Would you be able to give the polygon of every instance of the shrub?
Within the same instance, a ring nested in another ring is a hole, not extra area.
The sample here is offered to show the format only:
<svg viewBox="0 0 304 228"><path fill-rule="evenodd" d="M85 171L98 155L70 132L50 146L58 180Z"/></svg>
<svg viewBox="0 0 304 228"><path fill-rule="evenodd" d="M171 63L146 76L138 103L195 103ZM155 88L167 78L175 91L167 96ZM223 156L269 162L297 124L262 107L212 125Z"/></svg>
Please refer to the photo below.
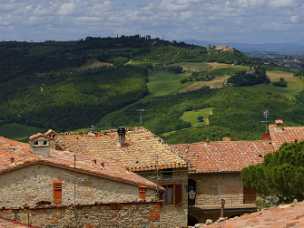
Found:
<svg viewBox="0 0 304 228"><path fill-rule="evenodd" d="M300 71L296 73L295 72L295 76L300 77L304 77L304 71Z"/></svg>
<svg viewBox="0 0 304 228"><path fill-rule="evenodd" d="M184 84L188 82L190 80L188 78L184 78L179 81L183 84Z"/></svg>
<svg viewBox="0 0 304 228"><path fill-rule="evenodd" d="M287 87L288 85L287 81L283 78L279 78L281 79L278 81L276 81L272 83L274 86L281 87Z"/></svg>
<svg viewBox="0 0 304 228"><path fill-rule="evenodd" d="M171 65L173 66L168 66L164 67L164 69L172 73L179 74L183 73L183 68L181 66Z"/></svg>
<svg viewBox="0 0 304 228"><path fill-rule="evenodd" d="M216 77L213 75L211 75L206 72L193 72L191 76L189 77L194 81L209 81L214 79Z"/></svg>
<svg viewBox="0 0 304 228"><path fill-rule="evenodd" d="M204 117L202 116L198 116L197 119L197 121L201 123L202 122L204 122Z"/></svg>

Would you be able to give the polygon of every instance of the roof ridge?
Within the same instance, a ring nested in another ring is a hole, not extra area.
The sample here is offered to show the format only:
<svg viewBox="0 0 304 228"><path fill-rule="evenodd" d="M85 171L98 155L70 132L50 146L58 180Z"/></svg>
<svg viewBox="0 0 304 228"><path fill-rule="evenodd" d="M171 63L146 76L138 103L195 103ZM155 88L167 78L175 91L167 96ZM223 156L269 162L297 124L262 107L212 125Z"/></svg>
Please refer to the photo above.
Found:
<svg viewBox="0 0 304 228"><path fill-rule="evenodd" d="M8 139L3 136L2 140L6 140L9 142L4 144L3 149L0 142L0 150L3 150L2 158L5 160L0 167L0 174L9 172L16 169L21 168L28 165L35 164L40 162L50 164L54 166L70 170L77 171L81 171L91 175L96 175L116 181L136 185L144 185L151 189L159 188L156 184L132 172L127 170L124 166L118 166L116 161L112 159L98 158L93 158L84 154L77 154L67 150L61 151L54 149L50 149L50 155L46 157L40 156L36 154L33 154L29 143L21 143L15 140ZM19 148L19 154L9 152L9 147L5 145L8 144L13 143L12 147ZM76 157L76 163L73 162ZM14 158L13 161L9 158ZM8 158L6 161L5 158Z"/></svg>

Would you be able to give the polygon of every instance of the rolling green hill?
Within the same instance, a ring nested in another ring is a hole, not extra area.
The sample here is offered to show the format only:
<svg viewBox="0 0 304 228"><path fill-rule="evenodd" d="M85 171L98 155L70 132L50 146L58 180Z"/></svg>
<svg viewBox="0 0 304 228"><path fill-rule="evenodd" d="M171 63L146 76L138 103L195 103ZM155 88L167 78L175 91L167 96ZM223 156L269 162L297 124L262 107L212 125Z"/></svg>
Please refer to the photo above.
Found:
<svg viewBox="0 0 304 228"><path fill-rule="evenodd" d="M263 118L262 113L266 108L270 110L271 118L282 117L290 124L300 124L304 123L303 92L303 80L286 71L268 71L268 76L272 82L285 78L288 84L287 88L276 87L270 83L246 87L228 87L224 84L231 75L249 70L252 60L237 50L227 52L198 46L137 36L113 38L97 38L89 37L81 41L59 42L50 41L41 43L19 42L0 42L0 135L16 138L22 140L35 131L51 128L59 131L85 129L94 126L101 129L122 126L139 126L139 116L138 109L143 109L144 126L167 139L170 143L183 142L192 142L204 139L214 140L227 136L237 139L249 139L258 138L265 128L260 122ZM192 77L195 72L201 75L211 75L210 80Z"/></svg>

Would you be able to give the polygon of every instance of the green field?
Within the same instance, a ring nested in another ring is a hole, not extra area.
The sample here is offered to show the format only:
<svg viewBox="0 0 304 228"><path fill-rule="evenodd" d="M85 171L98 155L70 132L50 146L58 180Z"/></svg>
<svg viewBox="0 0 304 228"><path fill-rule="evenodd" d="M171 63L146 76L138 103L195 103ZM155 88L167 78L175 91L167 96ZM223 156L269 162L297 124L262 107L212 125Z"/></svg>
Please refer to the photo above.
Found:
<svg viewBox="0 0 304 228"><path fill-rule="evenodd" d="M198 110L184 112L181 118L186 122L187 122L191 123L192 127L197 127L207 125L209 125L209 115L210 117L213 113L213 109L211 108L206 108ZM203 122L199 122L198 119L199 117L203 117Z"/></svg>
<svg viewBox="0 0 304 228"><path fill-rule="evenodd" d="M184 74L176 74L164 71L156 71L158 72L154 72L149 75L149 81L147 85L148 87L149 93L153 96L164 96L178 93L185 85L181 84L181 80L186 77Z"/></svg>
<svg viewBox="0 0 304 228"><path fill-rule="evenodd" d="M198 90L206 86L212 89L216 89L223 88L224 86L225 81L231 76L236 73L237 73L248 70L249 68L248 66L240 65L235 65L222 63L218 63L212 62L214 63L186 63L180 64L184 69L187 73L196 72L208 72L208 74L216 76L213 80L209 81L197 81L189 83L187 83L185 87L180 91L183 92L189 92L193 91Z"/></svg>
<svg viewBox="0 0 304 228"><path fill-rule="evenodd" d="M284 78L287 82L288 84L287 88L277 88L280 92L284 93L289 97L292 99L300 92L304 90L304 80L298 77L295 77L293 73L281 71L268 71L268 73L267 73L272 82L281 80L280 79L280 78Z"/></svg>

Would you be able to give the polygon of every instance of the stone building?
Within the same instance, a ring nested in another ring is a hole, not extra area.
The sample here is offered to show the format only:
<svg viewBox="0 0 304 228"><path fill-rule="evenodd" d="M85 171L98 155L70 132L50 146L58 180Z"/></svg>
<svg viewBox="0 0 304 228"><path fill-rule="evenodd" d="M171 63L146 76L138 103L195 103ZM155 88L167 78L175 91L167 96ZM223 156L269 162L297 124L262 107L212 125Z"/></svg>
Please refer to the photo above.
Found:
<svg viewBox="0 0 304 228"><path fill-rule="evenodd" d="M263 140L255 141L232 141L228 140L213 142L202 142L198 143L173 145L171 149L190 164L188 181L189 195L189 223L194 224L198 222L203 222L207 219L216 219L221 216L221 208L224 207L223 216L231 217L256 210L256 195L255 191L244 187L242 183L240 174L242 169L251 165L262 163L265 155L276 152L284 143L291 143L304 141L304 126L294 127L285 126L284 121L280 119L269 125L268 132L263 135Z"/></svg>
<svg viewBox="0 0 304 228"><path fill-rule="evenodd" d="M218 142L205 142L190 144L174 145L173 148L186 160L191 164L189 175L189 209L189 213L190 223L204 222L207 219L216 219L221 216L221 208L223 207L224 216L229 217L235 216L247 212L251 212L256 210L256 195L255 190L244 188L242 184L240 173L242 169L250 165L261 163L265 155L273 152L271 141L220 141Z"/></svg>
<svg viewBox="0 0 304 228"><path fill-rule="evenodd" d="M62 133L54 135L55 147L58 150L68 150L80 155L84 155L99 159L105 158L116 162L120 165L162 186L166 190L160 196L162 200L160 223L163 227L187 226L188 210L188 195L187 191L188 179L188 174L187 163L175 153L171 151L170 146L166 144L158 137L151 132L143 128L126 129L122 128L117 130L109 130L101 132L79 133Z"/></svg>
<svg viewBox="0 0 304 228"><path fill-rule="evenodd" d="M158 225L160 217L159 193L165 191L162 187L130 171L110 160L99 158L91 158L80 154L76 154L66 151L59 151L55 149L55 144L51 135L38 133L30 138L30 144L23 143L0 137L0 218L15 219L23 223L41 226L54 225L61 227L71 226L76 227L91 227L106 223L108 227L119 225L125 227L137 227L144 225Z"/></svg>

